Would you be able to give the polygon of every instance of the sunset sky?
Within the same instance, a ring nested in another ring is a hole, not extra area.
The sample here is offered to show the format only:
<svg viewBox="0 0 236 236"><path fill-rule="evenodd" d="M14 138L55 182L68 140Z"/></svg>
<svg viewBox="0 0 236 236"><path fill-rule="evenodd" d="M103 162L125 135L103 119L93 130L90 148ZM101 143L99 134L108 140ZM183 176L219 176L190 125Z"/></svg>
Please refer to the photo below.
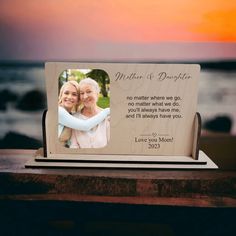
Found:
<svg viewBox="0 0 236 236"><path fill-rule="evenodd" d="M236 59L236 0L231 0L117 0L49 0L45 1L37 0L0 0L0 60L128 60L203 60Z"/></svg>

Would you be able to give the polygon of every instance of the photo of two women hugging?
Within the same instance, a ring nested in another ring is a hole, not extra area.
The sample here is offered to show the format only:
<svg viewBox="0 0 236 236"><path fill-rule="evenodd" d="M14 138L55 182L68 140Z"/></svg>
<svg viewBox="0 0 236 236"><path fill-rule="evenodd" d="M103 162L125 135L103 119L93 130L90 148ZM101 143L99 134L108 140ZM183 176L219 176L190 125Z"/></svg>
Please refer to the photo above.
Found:
<svg viewBox="0 0 236 236"><path fill-rule="evenodd" d="M104 147L108 144L110 137L110 124L109 91L109 78L105 71L99 70L93 70L85 75L94 75L99 79L87 77L78 80L76 77L69 77L68 74L71 74L72 70L68 70L65 78L59 82L58 111L58 137L61 144L66 147L71 148L100 148ZM100 92L103 88L103 93Z"/></svg>

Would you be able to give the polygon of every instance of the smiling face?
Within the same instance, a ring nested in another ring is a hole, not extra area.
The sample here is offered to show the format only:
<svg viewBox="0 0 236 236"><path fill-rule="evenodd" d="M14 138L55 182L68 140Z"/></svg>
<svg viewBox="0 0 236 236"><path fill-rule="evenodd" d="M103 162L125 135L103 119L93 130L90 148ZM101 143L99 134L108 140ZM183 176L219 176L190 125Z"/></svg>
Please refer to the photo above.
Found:
<svg viewBox="0 0 236 236"><path fill-rule="evenodd" d="M64 107L68 112L72 111L73 107L75 107L78 103L78 92L76 88L76 87L71 84L66 84L61 94L61 101L60 105Z"/></svg>
<svg viewBox="0 0 236 236"><path fill-rule="evenodd" d="M91 108L96 107L96 105L98 98L98 94L94 87L90 84L83 83L85 84L81 84L80 89L80 99L84 107Z"/></svg>

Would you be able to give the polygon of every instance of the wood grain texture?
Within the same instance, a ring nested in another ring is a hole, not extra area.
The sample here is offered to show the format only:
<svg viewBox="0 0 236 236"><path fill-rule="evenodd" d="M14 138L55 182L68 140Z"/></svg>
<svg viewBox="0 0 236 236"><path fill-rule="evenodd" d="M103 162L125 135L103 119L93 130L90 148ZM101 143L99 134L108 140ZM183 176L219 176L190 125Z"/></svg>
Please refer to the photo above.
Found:
<svg viewBox="0 0 236 236"><path fill-rule="evenodd" d="M62 201L60 200L73 201L122 203L131 204L166 205L173 205L207 207L236 207L236 171L204 170L171 171L169 170L147 170L93 169L39 169L24 168L25 162L33 157L33 151L15 150L6 150L1 152L0 157L0 199L25 200L51 200Z"/></svg>
<svg viewBox="0 0 236 236"><path fill-rule="evenodd" d="M194 120L197 104L197 92L200 67L195 64L140 64L126 63L67 63L65 62L57 63L50 62L46 64L46 81L48 105L48 110L46 122L47 144L47 154L49 157L57 154L70 154L75 156L79 154L110 154L133 155L163 155L192 156L193 149L194 129ZM110 99L111 117L111 138L107 146L102 148L75 149L62 147L58 140L57 128L58 120L58 79L60 74L67 69L87 69L89 68L95 68L103 70L108 73L110 79L111 101ZM147 110L148 109L156 110L155 113L160 118L144 118L144 116L152 114L152 112L139 112L142 118L126 118L128 113L135 116L137 112L127 112L133 106L129 106L127 97L131 97L135 108ZM151 105L162 101L165 104L170 105ZM173 114L181 115L181 118L172 118ZM155 100L159 97L164 97L164 100ZM146 141L138 141L136 140L146 139ZM156 140L158 141L147 141L148 139ZM181 99L175 101L175 97ZM178 102L177 107L173 104ZM178 112L170 111L177 109ZM159 109L165 111L160 113ZM171 98L169 101L166 97ZM116 76L120 74L123 76Z"/></svg>

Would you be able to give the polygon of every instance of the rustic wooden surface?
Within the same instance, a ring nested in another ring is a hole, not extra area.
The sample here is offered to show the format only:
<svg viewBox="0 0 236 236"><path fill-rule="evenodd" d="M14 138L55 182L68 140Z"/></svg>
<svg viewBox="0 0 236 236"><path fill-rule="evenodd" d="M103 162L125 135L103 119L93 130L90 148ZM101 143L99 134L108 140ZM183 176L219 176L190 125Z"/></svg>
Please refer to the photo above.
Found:
<svg viewBox="0 0 236 236"><path fill-rule="evenodd" d="M71 201L76 202L120 203L126 204L147 205L174 206L209 207L213 208L220 207L225 207L236 208L236 171L210 170L155 170L101 169L49 169L25 168L24 165L34 154L35 150L0 150L0 200L22 200L26 201L39 200Z"/></svg>

